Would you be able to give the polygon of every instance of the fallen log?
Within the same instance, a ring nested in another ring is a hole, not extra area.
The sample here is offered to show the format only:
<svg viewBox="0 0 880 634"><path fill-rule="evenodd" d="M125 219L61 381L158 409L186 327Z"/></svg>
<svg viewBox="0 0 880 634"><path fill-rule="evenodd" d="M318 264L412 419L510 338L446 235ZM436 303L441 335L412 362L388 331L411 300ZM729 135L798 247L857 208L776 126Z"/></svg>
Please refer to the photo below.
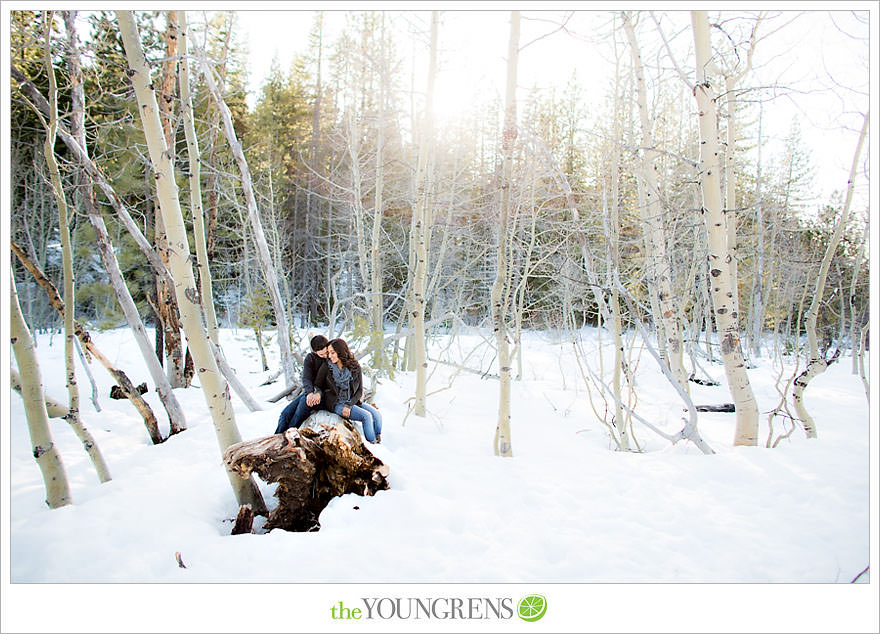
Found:
<svg viewBox="0 0 880 634"><path fill-rule="evenodd" d="M277 528L297 532L317 531L320 527L319 515L333 498L349 493L367 496L389 488L388 480L389 468L366 447L358 430L348 421L327 412L311 416L300 429L292 428L283 433L231 445L224 453L224 460L227 466L243 478L248 478L252 472L268 483L279 483L274 495L278 500L278 506L270 512L263 528L267 531Z"/></svg>
<svg viewBox="0 0 880 634"><path fill-rule="evenodd" d="M126 392L118 385L112 385L110 392L110 398L117 400L122 400L127 398ZM135 387L138 393L142 395L148 392L148 388L146 382L142 382L142 383Z"/></svg>
<svg viewBox="0 0 880 634"><path fill-rule="evenodd" d="M721 384L715 380L709 379L704 379L698 378L693 374L691 374L688 379L689 381L699 385L710 386L718 386Z"/></svg>
<svg viewBox="0 0 880 634"><path fill-rule="evenodd" d="M696 410L702 412L717 412L730 413L735 412L735 404L731 403L723 403L725 404L713 405L696 405Z"/></svg>

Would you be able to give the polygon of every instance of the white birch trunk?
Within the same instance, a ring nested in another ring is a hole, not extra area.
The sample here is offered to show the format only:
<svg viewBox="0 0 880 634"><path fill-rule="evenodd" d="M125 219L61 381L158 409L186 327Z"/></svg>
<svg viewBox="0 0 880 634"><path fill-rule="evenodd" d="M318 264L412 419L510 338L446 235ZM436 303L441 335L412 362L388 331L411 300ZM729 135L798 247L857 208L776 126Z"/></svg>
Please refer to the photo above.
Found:
<svg viewBox="0 0 880 634"><path fill-rule="evenodd" d="M139 108L150 157L156 175L159 205L164 221L169 244L172 272L185 335L196 365L198 378L211 415L221 452L241 440L232 409L228 385L221 375L211 349L209 340L201 320L201 314L184 223L178 197L178 191L163 134L154 91L150 88L151 80L133 14L127 11L118 11L117 16ZM267 511L259 490L251 478L246 480L227 470L239 506L250 504L255 513L261 514Z"/></svg>
<svg viewBox="0 0 880 634"><path fill-rule="evenodd" d="M751 346L752 354L756 357L760 357L762 352L762 341L765 309L764 304L764 262L765 258L762 180L762 153L763 137L762 133L763 111L762 102L759 107L757 150L756 199L756 235L757 239L755 280L753 284L752 313L752 325Z"/></svg>
<svg viewBox="0 0 880 634"><path fill-rule="evenodd" d="M80 440L89 456L101 482L106 482L111 479L108 467L94 439L83 424L79 414L80 398L74 358L75 338L74 325L75 295L74 290L73 249L70 233L68 207L54 150L57 133L58 117L56 80L49 47L51 18L46 21L45 43L46 41L45 58L49 87L50 117L48 123L44 145L44 153L49 171L59 217L59 231L61 240L63 269L64 333L64 350L67 388L68 392L68 411L66 419Z"/></svg>
<svg viewBox="0 0 880 634"><path fill-rule="evenodd" d="M869 239L869 232L870 224L866 220L864 230L850 286L849 295L850 321L850 338L852 369L852 374L858 374L858 363L860 346L856 344L857 336L856 292L858 277L859 277L866 247Z"/></svg>
<svg viewBox="0 0 880 634"><path fill-rule="evenodd" d="M67 25L71 40L68 50L72 90L71 136L84 155L78 157L85 181L82 200L90 222L95 232L97 245L115 295L133 335L168 416L170 435L187 429L185 415L174 393L167 374L162 367L150 341L135 303L125 282L102 217L95 206L92 191L93 183L86 166L92 165L87 153L85 130L85 100L82 88L82 77L79 50L74 44L76 40L75 23L72 19ZM162 442L161 436L155 437L157 432L148 426L153 442ZM165 277L160 272L158 277Z"/></svg>
<svg viewBox="0 0 880 634"><path fill-rule="evenodd" d="M53 398L44 393L44 401L49 418L58 418L65 419L69 411L69 409L67 405ZM22 396L22 384L20 375L14 368L10 368L10 387Z"/></svg>
<svg viewBox="0 0 880 634"><path fill-rule="evenodd" d="M13 350L21 377L23 401L33 453L42 475L46 492L46 503L52 509L67 505L72 503L68 482L61 457L52 439L40 372L32 338L22 315L17 295L14 277L10 270L10 332Z"/></svg>
<svg viewBox="0 0 880 634"><path fill-rule="evenodd" d="M736 177L736 105L733 96L738 78L727 76L725 81L727 112L727 143L725 155L725 201L724 218L726 223L728 252L730 257L730 276L733 308L735 313L739 316L739 299L737 214Z"/></svg>
<svg viewBox="0 0 880 634"><path fill-rule="evenodd" d="M507 283L507 258L508 224L511 202L510 190L512 178L513 149L517 134L516 89L519 46L520 20L519 11L512 11L508 50L504 124L502 132L502 162L501 193L496 274L491 293L491 307L492 323L496 341L500 380L498 417L493 445L495 456L513 457L510 423L511 363L507 330L507 308L503 301L505 287Z"/></svg>
<svg viewBox="0 0 880 634"><path fill-rule="evenodd" d="M165 368L170 384L175 388L186 388L191 378L186 376L185 365L185 352L181 336L179 309L170 283L157 276L155 287L156 301L155 311L162 329L162 340L164 344ZM166 11L166 28L164 33L165 55L162 65L158 102L163 132L169 152L170 161L174 166L176 147L174 140L174 102L173 97L178 57L178 28L173 11ZM154 220L154 241L157 251L165 266L169 267L168 244L161 213L156 214ZM157 349L157 355L163 354Z"/></svg>
<svg viewBox="0 0 880 634"><path fill-rule="evenodd" d="M188 151L190 204L193 221L193 235L197 255L202 307L204 311L209 339L219 347L219 330L213 298L212 280L207 252L203 210L201 194L200 173L201 160L198 140L195 129L190 82L189 59L189 29L187 24L185 11L175 11L179 30L181 58L179 68L179 80L183 122Z"/></svg>
<svg viewBox="0 0 880 634"><path fill-rule="evenodd" d="M812 378L822 373L835 358L829 360L820 355L816 330L819 308L822 301L829 268L838 248L848 218L853 196L855 180L862 149L866 138L869 125L869 115L865 114L849 176L845 203L830 241L827 246L816 281L811 303L806 313L805 322L809 352L809 360L806 370L795 382L793 393L794 406L798 416L802 422L808 438L817 438L817 431L815 423L805 406L803 400L804 392Z"/></svg>
<svg viewBox="0 0 880 634"><path fill-rule="evenodd" d="M734 444L756 446L758 430L758 408L745 366L741 345L730 268L730 255L727 249L727 234L722 205L716 100L706 74L711 58L708 20L705 11L691 11L692 26L695 45L697 79L694 91L699 111L700 145L700 161L699 172L702 197L702 215L706 225L709 246L708 255L713 312L729 387L736 409L736 426Z"/></svg>
<svg viewBox="0 0 880 634"><path fill-rule="evenodd" d="M220 111L226 137L241 174L242 188L247 203L248 215L257 249L258 259L274 310L277 327L277 337L280 351L281 363L288 386L296 383L296 376L294 370L294 359L290 345L290 328L279 289L276 270L269 252L253 188L249 167L233 125L232 114L219 91L211 68L206 57L201 54L201 70L217 107Z"/></svg>
<svg viewBox="0 0 880 634"><path fill-rule="evenodd" d="M423 117L417 172L417 190L414 208L415 220L415 272L413 278L413 326L414 330L413 351L416 374L416 389L414 413L423 418L426 414L426 395L427 365L425 335L425 325L427 269L427 235L430 230L429 217L431 178L429 163L433 141L433 99L437 60L437 47L439 12L433 10L431 20L431 38L425 109Z"/></svg>
<svg viewBox="0 0 880 634"><path fill-rule="evenodd" d="M620 179L620 148L616 140L620 138L620 117L615 115L620 111L620 56L615 56L616 70L615 76L612 139L609 150L610 154L610 168L607 173L610 185L603 183L602 201L603 207L603 227L609 256L606 268L606 287L611 287L611 294L608 302L609 318L605 325L610 330L614 347L614 363L612 371L612 385L614 405L614 419L613 423L618 435L618 446L621 451L630 451L630 433L631 417L624 414L622 383L625 359L622 333L619 287L614 281L619 277L620 258L619 253L619 209L618 203Z"/></svg>
<svg viewBox="0 0 880 634"><path fill-rule="evenodd" d="M384 315L381 250L381 225L383 216L384 168L385 155L384 151L386 118L387 68L385 45L385 14L381 13L382 26L380 30L379 113L377 128L377 143L375 163L376 174L375 179L374 212L371 239L370 276L370 301L372 365L376 370L390 370L390 366L387 362L381 345L384 335Z"/></svg>
<svg viewBox="0 0 880 634"><path fill-rule="evenodd" d="M663 326L659 329L666 340L660 343L660 350L666 352L666 363L683 388L689 391L688 376L683 364L682 335L672 285L664 221L664 215L657 178L655 162L657 154L652 148L651 126L647 109L647 89L645 83L641 55L629 13L624 11L624 23L636 76L637 98L641 129L641 162L644 187L645 204L640 206L651 290L656 289L659 312L656 321Z"/></svg>
<svg viewBox="0 0 880 634"><path fill-rule="evenodd" d="M77 336L87 352L96 358L108 371L114 378L126 396L142 416L151 439L156 444L162 443L162 439L155 416L149 405L141 396L125 373L116 367L97 349L88 333L78 322L75 326ZM64 310L63 301L52 283L39 268L14 241L10 241L11 250L34 277L38 285L44 290L51 305L63 318Z"/></svg>

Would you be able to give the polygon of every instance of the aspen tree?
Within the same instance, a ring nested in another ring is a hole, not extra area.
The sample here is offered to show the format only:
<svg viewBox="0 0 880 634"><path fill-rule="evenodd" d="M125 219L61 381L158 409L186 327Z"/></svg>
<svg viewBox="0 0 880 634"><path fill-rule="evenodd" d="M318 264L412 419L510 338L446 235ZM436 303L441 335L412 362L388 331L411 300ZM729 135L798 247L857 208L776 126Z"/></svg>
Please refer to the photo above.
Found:
<svg viewBox="0 0 880 634"><path fill-rule="evenodd" d="M707 75L711 58L711 48L706 11L692 11L691 16L696 55L696 81L693 92L699 108L700 149L699 178L702 197L701 213L706 226L709 246L707 259L709 266L713 311L728 383L736 411L735 445L757 446L758 422L758 408L745 366L742 350L730 270L730 255L727 248L727 235L722 203L720 181L721 169L719 152L716 99Z"/></svg>
<svg viewBox="0 0 880 634"><path fill-rule="evenodd" d="M96 206L93 189L94 177L88 170L96 168L88 156L85 127L85 101L79 50L76 43L77 38L75 22L72 18L65 21L68 34L68 45L67 56L70 69L71 93L71 103L70 132L66 143L75 153L80 171L82 184L80 200L94 231L99 252L115 295L133 335L168 416L170 433L175 434L186 429L185 415L173 391L171 383L148 339L147 333L133 298L126 284L102 216ZM147 427L154 445L163 441L157 426L148 422ZM163 262L160 268L154 269L158 277L169 277ZM114 191L105 189L105 193L112 200L119 200ZM147 404L138 396L141 407ZM149 248L155 257L156 252Z"/></svg>
<svg viewBox="0 0 880 634"><path fill-rule="evenodd" d="M859 345L856 343L858 339L857 334L856 293L857 283L858 279L864 259L865 250L868 245L870 223L865 219L862 237L859 248L851 281L849 293L850 319L850 340L852 368L852 374L858 374Z"/></svg>
<svg viewBox="0 0 880 634"><path fill-rule="evenodd" d="M231 404L229 387L222 376L210 347L210 341L204 329L185 228L178 196L178 190L161 126L155 93L151 87L151 80L132 11L118 11L117 16L147 144L156 179L159 207L164 220L171 258L171 267L185 335L197 368L197 373L206 403L211 414L221 453L228 447L241 441ZM261 493L252 479L243 479L227 469L227 473L240 506L250 504L255 513L264 514L266 509Z"/></svg>
<svg viewBox="0 0 880 634"><path fill-rule="evenodd" d="M65 418L70 411L67 405L53 398L45 393L44 400L49 418ZM22 394L22 386L20 374L14 368L10 368L10 387L20 394Z"/></svg>
<svg viewBox="0 0 880 634"><path fill-rule="evenodd" d="M384 331L384 316L381 245L381 230L383 214L385 143L385 133L387 113L388 67L386 56L385 13L383 11L381 18L379 64L379 109L377 125L376 155L375 159L374 212L371 238L369 310L372 324L371 335L372 366L378 370L391 369L385 358L382 346Z"/></svg>
<svg viewBox="0 0 880 634"><path fill-rule="evenodd" d="M322 63L324 44L324 13L319 10L313 34L316 40L317 52L314 93L315 97L312 116L312 132L309 149L309 162L307 199L305 225L304 276L310 292L306 292L310 300L305 308L307 314L314 317L317 311L318 279L317 271L314 263L317 259L315 252L313 234L311 227L312 219L318 217L320 199L317 194L317 182L323 176L321 123L323 87ZM332 225L328 222L328 228Z"/></svg>
<svg viewBox="0 0 880 634"><path fill-rule="evenodd" d="M22 394L33 453L41 472L46 490L46 503L52 510L72 503L68 482L61 457L54 443L49 426L49 421L37 357L34 348L33 340L21 312L14 277L10 269L10 332L13 350L21 377Z"/></svg>
<svg viewBox="0 0 880 634"><path fill-rule="evenodd" d="M765 256L764 238L765 234L764 221L762 179L763 111L762 102L759 107L757 148L756 185L755 203L756 213L755 219L757 243L756 248L756 269L754 275L751 309L751 352L756 357L760 357L762 350L762 340L765 310L765 301L763 289L764 282Z"/></svg>
<svg viewBox="0 0 880 634"><path fill-rule="evenodd" d="M767 14L761 12L753 24L748 42L748 49L745 56L745 65L735 72L733 67L717 68L719 72L724 75L725 85L727 118L725 164L725 211L724 215L727 226L728 249L730 256L731 288L734 304L737 314L741 313L740 309L738 263L739 263L738 246L738 209L736 186L737 128L738 102L736 95L740 81L751 71L755 50L760 38L756 35ZM737 66L741 63L741 57L735 49L734 52Z"/></svg>
<svg viewBox="0 0 880 634"><path fill-rule="evenodd" d="M616 140L620 138L619 95L620 72L616 72L615 77L612 138L608 152L610 167L603 179L603 225L609 256L607 265L606 286L612 288L608 302L609 318L605 325L611 332L614 348L614 364L612 372L612 388L614 396L614 425L618 432L619 448L623 451L631 451L629 428L632 416L624 415L622 400L622 377L625 363L619 287L613 282L619 275L620 258L619 249L619 235L620 227L618 206L620 179L620 147ZM619 71L620 55L615 59ZM610 184L605 183L610 179Z"/></svg>
<svg viewBox="0 0 880 634"><path fill-rule="evenodd" d="M246 200L249 221L253 232L258 261L273 307L282 368L288 386L297 384L298 380L294 372L294 358L290 343L290 328L278 285L277 273L269 251L253 188L250 170L240 142L234 127L231 111L221 95L206 55L201 50L200 57L202 75L220 113L226 138L240 172L242 189Z"/></svg>
<svg viewBox="0 0 880 634"><path fill-rule="evenodd" d="M416 374L416 395L413 413L423 418L426 414L426 397L427 365L425 335L425 318L427 270L427 235L430 230L430 209L431 169L429 161L433 145L433 100L437 61L437 45L439 12L433 10L431 18L431 38L425 109L423 116L417 172L417 190L414 208L415 272L412 281L414 342L413 350Z"/></svg>
<svg viewBox="0 0 880 634"><path fill-rule="evenodd" d="M657 178L656 165L657 153L653 148L650 122L647 109L647 93L641 56L630 12L623 12L623 23L628 40L636 79L636 91L641 131L641 182L646 204L640 206L646 253L646 261L651 288L656 288L659 313L656 318L662 325L662 331L665 336L665 344L660 347L666 351L666 361L675 378L685 390L689 389L688 376L683 364L682 336L677 308L672 286L669 258L666 251L667 240L664 225L664 213Z"/></svg>
<svg viewBox="0 0 880 634"><path fill-rule="evenodd" d="M836 358L836 354L827 360L819 351L817 332L817 323L819 308L822 302L829 268L839 245L848 219L852 201L856 176L863 146L866 138L869 125L869 114L864 114L862 127L855 152L849 176L846 196L843 210L838 218L836 227L828 244L821 263L810 305L805 315L805 322L808 344L809 361L805 371L794 381L793 399L796 412L802 422L808 438L817 438L817 430L813 418L807 411L803 401L804 392L812 379L825 371Z"/></svg>
<svg viewBox="0 0 880 634"><path fill-rule="evenodd" d="M189 64L189 28L187 24L185 11L174 11L179 31L179 46L181 54L179 69L180 96L182 104L182 116L188 152L190 205L193 222L193 235L197 255L201 298L209 337L215 345L219 346L219 330L213 298L212 279L207 250L200 182L201 166L200 152L194 122Z"/></svg>
<svg viewBox="0 0 880 634"><path fill-rule="evenodd" d="M155 291L156 295L155 312L159 322L156 326L157 352L161 362L162 353L160 343L164 344L164 356L168 362L166 369L170 384L176 388L187 387L191 377L187 377L185 353L180 331L179 307L169 282L160 276L155 275ZM160 111L160 118L172 165L175 161L174 90L178 57L178 25L174 11L166 11L165 48L165 58L162 63L157 99ZM157 251L165 266L169 268L168 243L161 214L156 214L154 220L154 241Z"/></svg>
<svg viewBox="0 0 880 634"><path fill-rule="evenodd" d="M159 444L163 440L158 427L158 423L152 410L128 377L123 371L113 365L96 347L89 334L80 324L75 322L75 332L86 351L98 360L114 378L125 395L132 403L142 416L150 437L154 444ZM13 241L10 241L10 248L24 266L33 276L38 285L44 290L51 306L63 317L65 309L63 301L52 283L45 274L24 252L22 248Z"/></svg>
<svg viewBox="0 0 880 634"><path fill-rule="evenodd" d="M69 215L67 201L63 189L60 172L54 150L58 120L58 93L54 68L52 64L50 46L51 26L54 21L54 14L49 12L45 23L45 62L49 85L50 115L46 127L46 137L44 143L44 152L58 211L60 236L62 249L64 300L64 351L67 387L68 391L68 411L65 417L78 437L89 456L101 482L108 482L111 478L108 467L94 439L82 422L79 409L80 398L76 375L74 356L75 341L74 322L75 304L73 258L73 248L70 233Z"/></svg>
<svg viewBox="0 0 880 634"><path fill-rule="evenodd" d="M503 301L504 291L507 281L507 257L508 225L511 203L511 187L513 163L513 148L517 136L516 89L519 46L520 18L519 11L511 11L508 49L504 123L502 133L502 167L496 267L496 276L491 292L491 306L492 324L496 341L500 380L498 418L494 440L494 452L496 456L513 457L510 424L511 361L507 334L507 307Z"/></svg>

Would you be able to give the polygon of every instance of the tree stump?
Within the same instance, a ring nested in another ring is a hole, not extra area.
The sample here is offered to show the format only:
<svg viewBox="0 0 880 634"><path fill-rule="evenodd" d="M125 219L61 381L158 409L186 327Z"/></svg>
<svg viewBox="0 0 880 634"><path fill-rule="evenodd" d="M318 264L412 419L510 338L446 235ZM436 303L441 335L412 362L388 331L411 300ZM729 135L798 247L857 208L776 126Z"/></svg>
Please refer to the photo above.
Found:
<svg viewBox="0 0 880 634"><path fill-rule="evenodd" d="M234 526L231 533L233 535L252 533L253 529L254 513L249 503L240 507Z"/></svg>
<svg viewBox="0 0 880 634"><path fill-rule="evenodd" d="M320 528L319 515L332 498L350 493L366 496L389 488L387 480L390 468L369 451L355 427L350 422L327 412L312 416L300 429L290 428L284 433L234 444L223 453L226 466L246 479L253 472L266 482L278 484L275 495L279 503L269 514L263 528L268 531L277 528L298 532L316 531ZM329 420L335 420L334 424L314 420Z"/></svg>

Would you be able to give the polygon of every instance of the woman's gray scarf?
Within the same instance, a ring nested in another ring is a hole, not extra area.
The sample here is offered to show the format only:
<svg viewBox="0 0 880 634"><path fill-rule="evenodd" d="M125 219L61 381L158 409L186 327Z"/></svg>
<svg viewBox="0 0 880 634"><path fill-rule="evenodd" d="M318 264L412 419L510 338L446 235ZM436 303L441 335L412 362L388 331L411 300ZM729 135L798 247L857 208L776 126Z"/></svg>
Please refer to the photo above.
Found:
<svg viewBox="0 0 880 634"><path fill-rule="evenodd" d="M350 384L352 376L351 370L344 366L340 369L337 364L328 360L331 370L333 380L335 384L338 397L338 402L347 403L351 396L351 388Z"/></svg>

